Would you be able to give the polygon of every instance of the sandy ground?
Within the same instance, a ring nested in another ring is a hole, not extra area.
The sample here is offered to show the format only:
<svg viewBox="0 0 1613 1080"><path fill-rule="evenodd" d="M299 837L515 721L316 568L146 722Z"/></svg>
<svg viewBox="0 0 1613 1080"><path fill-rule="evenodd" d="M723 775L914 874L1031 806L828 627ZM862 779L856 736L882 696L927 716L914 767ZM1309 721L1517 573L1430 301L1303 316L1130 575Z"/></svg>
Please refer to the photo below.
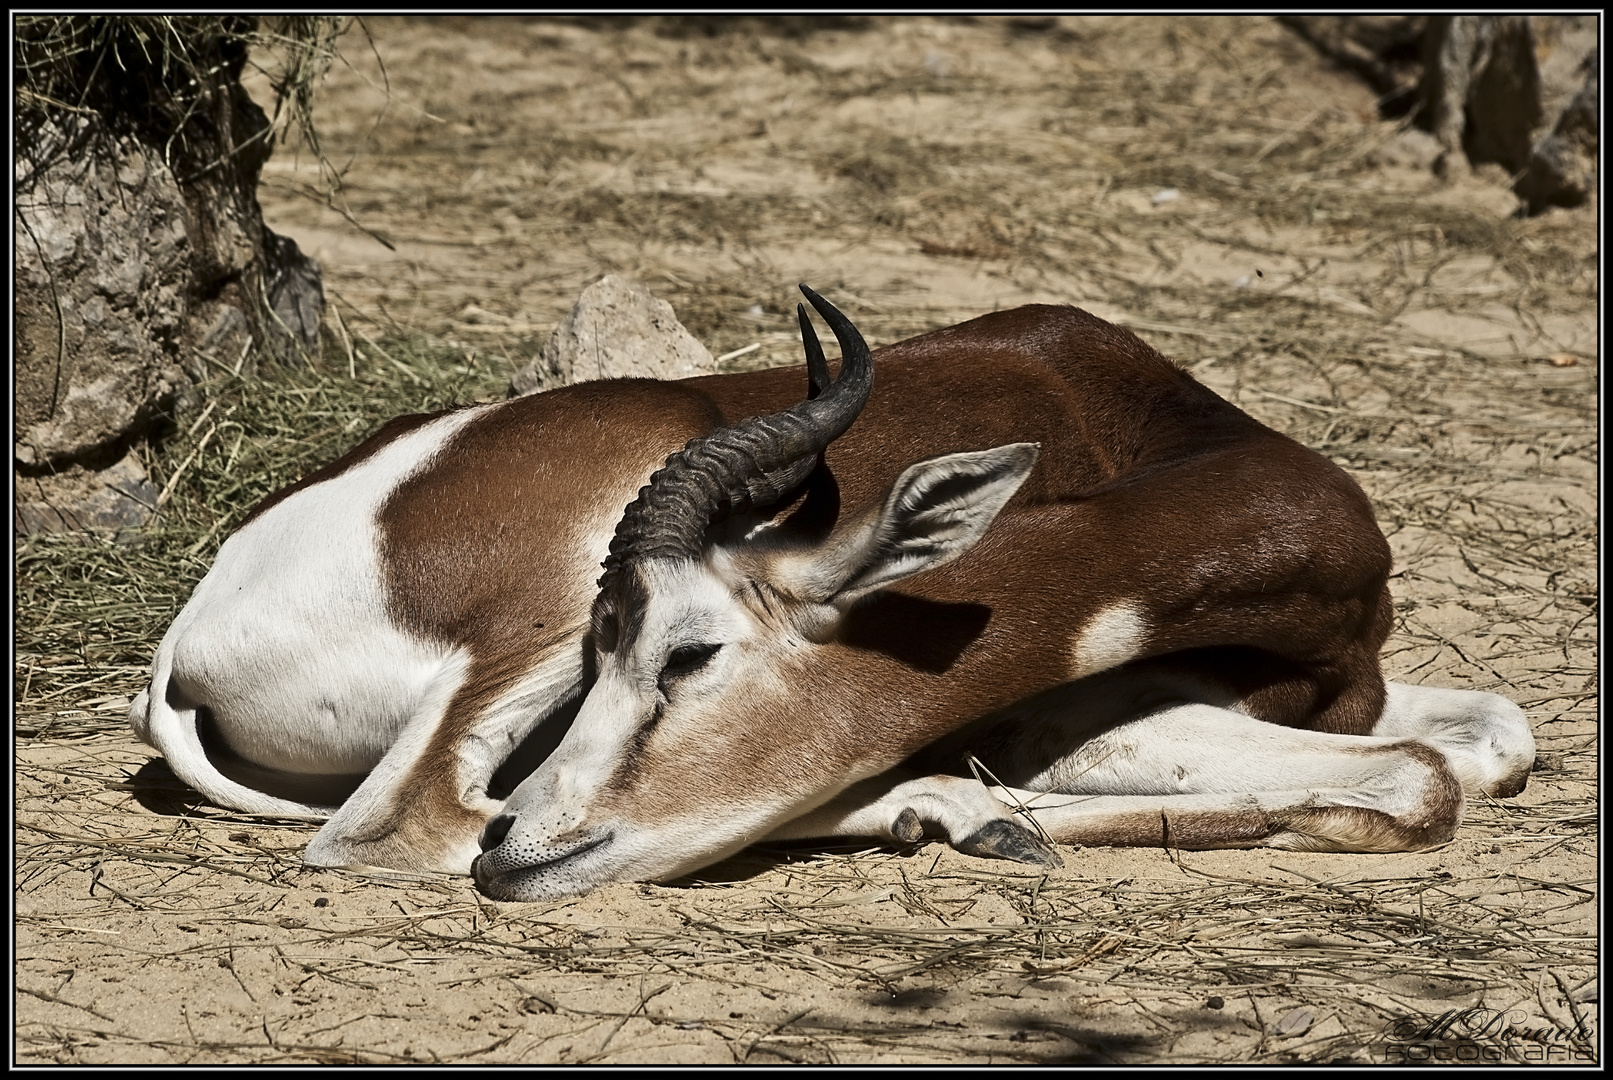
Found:
<svg viewBox="0 0 1613 1080"><path fill-rule="evenodd" d="M1389 856L1084 850L1050 874L928 847L753 850L688 882L615 885L564 903L493 904L462 878L367 877L300 866L310 827L238 817L130 779L153 768L120 719L144 672L67 655L18 657L17 1061L24 1064L354 1062L1018 1062L1587 1060L1599 1043L1597 965L1596 208L1519 221L1494 175L1434 182L1360 87L1266 20L1063 19L882 19L807 33L749 24L717 34L689 21L377 20L346 38L319 108L326 152L346 169L345 216L304 194L319 182L309 155L282 148L265 173L265 217L321 261L334 306L368 333L425 332L503 376L530 358L585 284L609 271L642 279L719 355L757 343L739 364L795 363L792 285L805 279L847 310L876 344L1024 301L1072 302L1130 326L1255 415L1334 457L1366 486L1395 549L1398 624L1384 659L1392 678L1503 692L1528 709L1542 751L1536 776L1518 799L1472 804L1458 839L1434 851Z"/></svg>

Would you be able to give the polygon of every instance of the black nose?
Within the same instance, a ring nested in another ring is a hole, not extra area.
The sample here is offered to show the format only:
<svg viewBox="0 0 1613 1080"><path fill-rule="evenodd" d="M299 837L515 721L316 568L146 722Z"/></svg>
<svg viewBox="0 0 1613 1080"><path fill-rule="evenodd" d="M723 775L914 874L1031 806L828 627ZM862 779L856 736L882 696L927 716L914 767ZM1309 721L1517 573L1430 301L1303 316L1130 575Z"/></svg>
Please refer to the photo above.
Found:
<svg viewBox="0 0 1613 1080"><path fill-rule="evenodd" d="M505 814L494 818L485 826L480 839L480 846L484 852L492 849L500 845L507 835L515 820L513 815Z"/></svg>

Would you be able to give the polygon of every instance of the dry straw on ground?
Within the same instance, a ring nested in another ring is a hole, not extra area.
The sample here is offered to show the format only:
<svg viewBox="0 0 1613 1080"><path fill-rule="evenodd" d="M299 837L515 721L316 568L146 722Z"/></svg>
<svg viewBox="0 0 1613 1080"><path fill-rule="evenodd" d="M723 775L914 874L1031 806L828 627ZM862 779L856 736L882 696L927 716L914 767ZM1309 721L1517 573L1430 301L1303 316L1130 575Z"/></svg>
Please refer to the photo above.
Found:
<svg viewBox="0 0 1613 1080"><path fill-rule="evenodd" d="M115 538L29 538L17 551L18 1061L33 1062L749 1061L1385 1061L1395 1020L1477 1007L1504 1011L1517 1030L1486 1044L1515 1059L1590 1052L1596 1029L1596 240L1594 210L1512 219L1506 189L1467 179L1448 185L1377 161L1399 129L1373 117L1370 96L1264 20L847 20L830 28L668 19L370 22L385 78L352 35L316 114L331 159L347 161L343 208L392 245L384 249L298 193L318 166L282 147L266 173L266 216L323 259L336 313L324 370L260 383L219 370L204 402L146 462L165 499L154 526ZM570 903L493 905L461 878L362 877L301 867L309 826L241 817L200 804L128 737L123 716L160 636L230 528L259 497L337 454L389 416L497 395L588 281L605 272L631 273L667 299L712 352L751 367L797 360L789 291L803 278L847 309L876 344L1026 300L1075 302L1135 329L1253 414L1334 458L1367 487L1396 553L1397 624L1384 660L1392 678L1502 692L1529 710L1543 756L1529 790L1517 800L1475 802L1456 841L1434 852L1385 856L1087 850L1047 876L942 850L756 849L689 882L613 886Z"/></svg>

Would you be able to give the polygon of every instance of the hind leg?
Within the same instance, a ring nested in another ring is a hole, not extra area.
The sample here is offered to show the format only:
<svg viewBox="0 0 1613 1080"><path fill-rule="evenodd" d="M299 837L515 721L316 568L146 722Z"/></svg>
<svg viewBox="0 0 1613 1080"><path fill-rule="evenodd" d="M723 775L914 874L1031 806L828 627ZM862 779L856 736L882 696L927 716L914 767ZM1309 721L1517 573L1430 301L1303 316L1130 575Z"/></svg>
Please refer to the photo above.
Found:
<svg viewBox="0 0 1613 1080"><path fill-rule="evenodd" d="M1376 736L1418 739L1435 747L1447 758L1466 791L1496 797L1510 797L1523 791L1534 762L1535 746L1528 719L1518 705L1493 693L1420 686L1390 682L1385 710L1371 733Z"/></svg>

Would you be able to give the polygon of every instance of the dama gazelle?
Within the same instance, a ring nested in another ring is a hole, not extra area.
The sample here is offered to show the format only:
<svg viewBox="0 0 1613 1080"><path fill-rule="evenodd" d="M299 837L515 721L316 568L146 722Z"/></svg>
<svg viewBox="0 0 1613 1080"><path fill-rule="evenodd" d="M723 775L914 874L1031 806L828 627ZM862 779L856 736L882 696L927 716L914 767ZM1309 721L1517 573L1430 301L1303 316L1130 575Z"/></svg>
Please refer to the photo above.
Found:
<svg viewBox="0 0 1613 1080"><path fill-rule="evenodd" d="M226 807L329 819L306 853L310 863L466 870L494 897L526 899L579 891L610 880L675 876L767 836L875 835L912 841L930 831L969 851L1048 863L1055 853L958 765L971 752L1014 787L1043 836L1080 843L1407 849L1443 841L1460 819L1463 790L1509 795L1526 781L1533 744L1521 711L1495 695L1383 684L1376 656L1389 628L1388 551L1361 490L1328 461L1251 420L1124 331L1071 308L1032 307L985 317L882 350L877 369L851 323L808 291L846 354L834 383L802 313L815 396L791 408L782 374L586 384L511 402L401 420L253 511L166 636L130 721L186 781ZM500 767L541 723L512 779L543 761L504 801ZM688 440L624 512L618 510L668 450Z"/></svg>

